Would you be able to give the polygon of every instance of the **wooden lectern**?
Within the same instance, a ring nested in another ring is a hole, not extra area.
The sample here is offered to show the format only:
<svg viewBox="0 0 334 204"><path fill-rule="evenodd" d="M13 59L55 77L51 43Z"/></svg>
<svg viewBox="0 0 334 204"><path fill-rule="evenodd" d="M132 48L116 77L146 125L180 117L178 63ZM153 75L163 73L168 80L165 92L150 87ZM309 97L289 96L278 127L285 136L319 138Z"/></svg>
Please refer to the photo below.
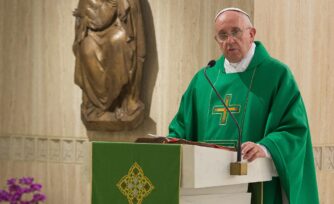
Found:
<svg viewBox="0 0 334 204"><path fill-rule="evenodd" d="M182 145L181 179L180 200L180 204L215 204L220 203L247 204L251 203L251 194L247 192L248 186L249 183L262 182L271 180L273 176L277 176L276 170L271 159L264 158L256 159L256 160L248 164L248 174L240 176L230 176L230 163L236 161L237 156L236 152L222 150L218 149L189 145Z"/></svg>
<svg viewBox="0 0 334 204"><path fill-rule="evenodd" d="M271 160L264 158L258 159L248 164L248 175L236 176L230 176L230 163L236 161L237 153L234 151L194 145L180 144L151 144L99 142L93 142L92 157L92 204L99 204L105 203L126 204L200 204L215 204L219 203L250 204L252 195L248 191L248 184L267 181L271 180L273 176L278 176ZM261 192L260 197L255 203L261 203Z"/></svg>

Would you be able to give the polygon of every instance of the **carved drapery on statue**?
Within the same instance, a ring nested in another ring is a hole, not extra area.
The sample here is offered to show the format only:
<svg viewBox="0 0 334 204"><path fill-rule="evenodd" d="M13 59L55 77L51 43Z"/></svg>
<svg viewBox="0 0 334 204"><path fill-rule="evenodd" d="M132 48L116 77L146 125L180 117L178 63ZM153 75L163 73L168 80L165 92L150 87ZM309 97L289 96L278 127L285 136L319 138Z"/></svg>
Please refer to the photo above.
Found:
<svg viewBox="0 0 334 204"><path fill-rule="evenodd" d="M139 98L143 64L145 55L145 44L141 11L139 0L79 0L78 8L72 13L76 17L75 32L75 39L73 45L73 51L76 57L75 66L75 83L83 90L83 97L81 107L81 117L88 130L104 130L115 131L132 129L138 126L142 121L144 117L144 105Z"/></svg>

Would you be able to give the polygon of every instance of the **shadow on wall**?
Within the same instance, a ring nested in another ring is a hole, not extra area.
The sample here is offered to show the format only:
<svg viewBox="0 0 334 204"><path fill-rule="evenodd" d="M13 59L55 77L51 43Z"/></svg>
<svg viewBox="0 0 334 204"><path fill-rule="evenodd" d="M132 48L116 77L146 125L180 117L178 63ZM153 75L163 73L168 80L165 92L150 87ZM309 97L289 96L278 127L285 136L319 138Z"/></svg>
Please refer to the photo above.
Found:
<svg viewBox="0 0 334 204"><path fill-rule="evenodd" d="M153 90L154 89L159 69L155 31L152 12L151 8L147 0L140 1L141 5L145 36L146 46L146 55L142 73L141 92L141 98L145 106L145 118L143 122L140 126L135 129L130 131L114 132L87 131L87 133L89 140L100 141L121 141L130 142L134 140L139 137L143 137L150 133L155 135L157 131L156 122L150 118L150 112L152 100Z"/></svg>

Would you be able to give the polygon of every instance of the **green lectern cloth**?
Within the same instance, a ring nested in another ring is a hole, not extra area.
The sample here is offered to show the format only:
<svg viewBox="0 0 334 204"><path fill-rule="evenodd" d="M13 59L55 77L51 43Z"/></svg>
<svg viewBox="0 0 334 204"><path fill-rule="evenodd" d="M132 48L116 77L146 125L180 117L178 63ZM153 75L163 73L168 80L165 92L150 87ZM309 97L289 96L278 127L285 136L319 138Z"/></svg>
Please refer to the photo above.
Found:
<svg viewBox="0 0 334 204"><path fill-rule="evenodd" d="M179 204L180 167L180 145L146 144L124 143L98 142L93 142L92 157L92 204L158 204Z"/></svg>

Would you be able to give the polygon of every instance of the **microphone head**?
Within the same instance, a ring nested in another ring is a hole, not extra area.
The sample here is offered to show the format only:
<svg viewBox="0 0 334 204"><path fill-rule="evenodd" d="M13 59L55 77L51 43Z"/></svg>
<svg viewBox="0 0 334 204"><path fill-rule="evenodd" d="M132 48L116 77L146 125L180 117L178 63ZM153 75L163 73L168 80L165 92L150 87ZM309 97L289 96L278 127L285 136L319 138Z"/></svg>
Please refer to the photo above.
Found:
<svg viewBox="0 0 334 204"><path fill-rule="evenodd" d="M216 61L214 60L210 60L207 66L210 68L214 66L216 63Z"/></svg>

